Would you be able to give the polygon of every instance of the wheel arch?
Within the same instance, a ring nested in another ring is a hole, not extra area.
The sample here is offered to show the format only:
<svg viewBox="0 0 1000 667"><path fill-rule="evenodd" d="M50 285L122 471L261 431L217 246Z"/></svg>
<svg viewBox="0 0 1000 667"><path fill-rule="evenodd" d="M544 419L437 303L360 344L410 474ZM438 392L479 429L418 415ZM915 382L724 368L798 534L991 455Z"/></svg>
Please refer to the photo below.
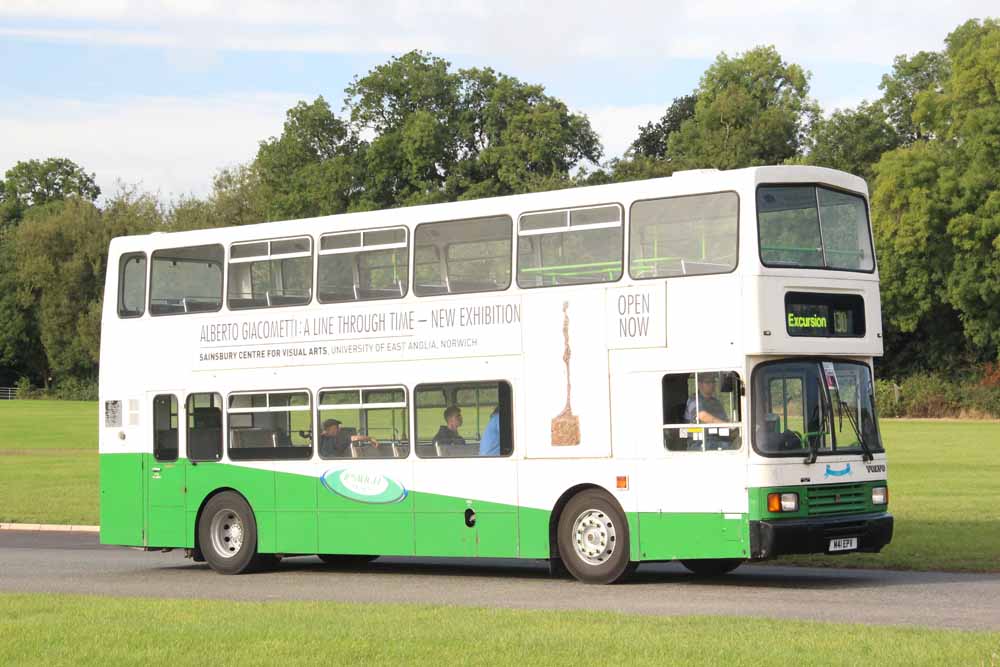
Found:
<svg viewBox="0 0 1000 667"><path fill-rule="evenodd" d="M549 559L560 560L558 545L558 526L561 515L565 507L574 496L583 491L590 490L599 490L609 497L622 513L628 522L628 514L622 507L615 495L602 485L591 482L587 482L574 485L563 492L554 505L549 518L548 533ZM632 526L628 526L630 537L634 531Z"/></svg>
<svg viewBox="0 0 1000 667"><path fill-rule="evenodd" d="M201 501L191 527L194 533L193 538L194 552L199 555L202 555L198 527L205 507L212 498L224 492L232 492L240 496L255 515L253 507L246 495L235 487L223 486L215 489L205 495ZM260 536L258 531L258 544L259 546Z"/></svg>

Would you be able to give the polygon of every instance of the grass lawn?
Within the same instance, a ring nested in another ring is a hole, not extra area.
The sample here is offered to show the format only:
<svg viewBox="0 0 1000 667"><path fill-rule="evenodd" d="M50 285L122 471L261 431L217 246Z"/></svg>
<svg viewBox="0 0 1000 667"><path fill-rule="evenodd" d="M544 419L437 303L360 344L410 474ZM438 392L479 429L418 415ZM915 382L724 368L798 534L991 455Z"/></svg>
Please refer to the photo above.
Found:
<svg viewBox="0 0 1000 667"><path fill-rule="evenodd" d="M38 401L0 401L0 522L97 524L99 500L97 446L97 403L91 402Z"/></svg>
<svg viewBox="0 0 1000 667"><path fill-rule="evenodd" d="M782 563L823 564L851 567L882 567L928 570L1000 571L1000 438L1000 422L883 420L881 426L889 457L890 510L897 520L894 540L880 555L855 554L837 557L798 557L781 559ZM47 401L0 401L0 521L96 524L98 519L97 404Z"/></svg>
<svg viewBox="0 0 1000 667"><path fill-rule="evenodd" d="M633 665L784 665L995 665L1000 663L1000 633L972 632L716 617L647 617L611 613L531 611L398 605L365 605L322 602L246 602L111 598L41 595L0 595L0 663L24 665L197 664L207 660L224 664L500 664L535 665L576 664L583 660Z"/></svg>
<svg viewBox="0 0 1000 667"><path fill-rule="evenodd" d="M883 567L903 569L1000 571L1000 422L956 421L883 420L880 424L887 452L890 495L889 509L896 519L893 542L879 554L854 554L839 556L785 557L778 562L846 567Z"/></svg>

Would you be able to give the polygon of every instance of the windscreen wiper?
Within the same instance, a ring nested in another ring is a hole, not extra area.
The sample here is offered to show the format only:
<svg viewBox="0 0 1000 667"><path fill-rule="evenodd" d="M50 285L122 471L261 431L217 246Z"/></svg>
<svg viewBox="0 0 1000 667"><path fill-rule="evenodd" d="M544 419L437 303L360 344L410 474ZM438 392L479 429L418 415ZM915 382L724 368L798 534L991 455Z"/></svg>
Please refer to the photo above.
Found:
<svg viewBox="0 0 1000 667"><path fill-rule="evenodd" d="M863 461L872 461L874 457L867 443L861 433L859 426L846 402L839 398L838 394L839 403L842 411L847 413L849 423L850 423L863 450Z"/></svg>

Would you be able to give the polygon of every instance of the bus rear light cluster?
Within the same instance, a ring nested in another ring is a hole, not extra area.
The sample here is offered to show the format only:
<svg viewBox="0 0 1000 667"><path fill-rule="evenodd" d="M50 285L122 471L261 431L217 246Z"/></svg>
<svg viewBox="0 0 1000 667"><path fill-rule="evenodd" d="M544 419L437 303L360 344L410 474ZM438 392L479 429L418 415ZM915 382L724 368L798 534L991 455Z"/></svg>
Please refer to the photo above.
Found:
<svg viewBox="0 0 1000 667"><path fill-rule="evenodd" d="M767 510L772 513L787 512L796 512L799 508L799 497L797 493L770 493L767 497Z"/></svg>

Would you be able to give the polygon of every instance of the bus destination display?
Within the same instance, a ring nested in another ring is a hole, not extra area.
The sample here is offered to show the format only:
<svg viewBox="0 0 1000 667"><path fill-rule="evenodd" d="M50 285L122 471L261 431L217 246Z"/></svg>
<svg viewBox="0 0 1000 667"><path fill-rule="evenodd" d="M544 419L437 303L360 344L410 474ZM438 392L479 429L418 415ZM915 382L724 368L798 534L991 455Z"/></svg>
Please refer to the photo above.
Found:
<svg viewBox="0 0 1000 667"><path fill-rule="evenodd" d="M864 304L863 298L859 295L788 292L785 297L785 308L786 330L790 336L803 337L863 337L865 333Z"/></svg>

